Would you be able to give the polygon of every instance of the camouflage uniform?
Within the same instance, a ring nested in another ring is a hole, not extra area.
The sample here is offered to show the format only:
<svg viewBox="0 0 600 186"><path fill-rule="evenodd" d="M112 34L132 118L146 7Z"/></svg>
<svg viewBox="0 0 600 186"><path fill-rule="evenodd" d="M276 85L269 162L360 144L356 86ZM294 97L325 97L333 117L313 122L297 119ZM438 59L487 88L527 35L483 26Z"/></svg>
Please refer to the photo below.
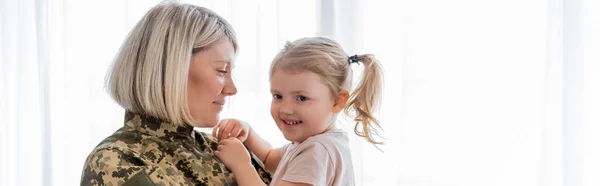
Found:
<svg viewBox="0 0 600 186"><path fill-rule="evenodd" d="M204 186L221 185L237 185L232 173L212 154L217 147L216 139L207 133L194 131L192 126L176 126L170 123L162 122L154 118L137 115L127 112L125 118L125 125L103 141L91 152L85 163L81 179L81 185L200 185ZM264 182L268 185L271 179L271 175L259 159L252 153L252 163Z"/></svg>

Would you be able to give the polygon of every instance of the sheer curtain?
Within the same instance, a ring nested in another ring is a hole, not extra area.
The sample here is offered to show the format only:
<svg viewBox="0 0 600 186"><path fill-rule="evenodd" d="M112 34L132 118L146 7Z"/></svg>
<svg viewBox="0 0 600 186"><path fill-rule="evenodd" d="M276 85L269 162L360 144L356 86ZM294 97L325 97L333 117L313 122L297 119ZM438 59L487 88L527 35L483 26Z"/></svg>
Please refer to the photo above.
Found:
<svg viewBox="0 0 600 186"><path fill-rule="evenodd" d="M600 137L600 93L600 2L596 0L519 0L497 1L464 0L454 1L431 0L404 0L393 3L388 1L363 1L360 12L345 10L361 14L363 51L374 53L382 62L386 71L386 88L380 116L390 143L383 153L363 148L364 185L400 185L423 186L461 185L584 186L600 185Z"/></svg>
<svg viewBox="0 0 600 186"><path fill-rule="evenodd" d="M236 29L241 47L236 63L235 78L239 91L231 100L221 117L235 117L247 120L276 147L286 143L269 115L268 68L270 61L286 41L306 36L320 35L337 39L350 54L373 53L384 65L385 80L384 99L379 114L387 142L380 152L357 137L351 137L357 185L444 185L506 185L585 186L600 185L600 101L600 5L597 0L509 0L505 1L475 0L444 1L440 0L367 1L361 0L334 1L322 0L300 1L186 0L191 3L211 8L231 22ZM122 125L123 110L109 99L103 89L103 80L107 68L128 31L145 12L160 1L134 0L76 1L67 0L0 0L0 185L77 185L83 162L95 145ZM354 67L357 77L362 69L359 65ZM351 131L351 123L344 126Z"/></svg>

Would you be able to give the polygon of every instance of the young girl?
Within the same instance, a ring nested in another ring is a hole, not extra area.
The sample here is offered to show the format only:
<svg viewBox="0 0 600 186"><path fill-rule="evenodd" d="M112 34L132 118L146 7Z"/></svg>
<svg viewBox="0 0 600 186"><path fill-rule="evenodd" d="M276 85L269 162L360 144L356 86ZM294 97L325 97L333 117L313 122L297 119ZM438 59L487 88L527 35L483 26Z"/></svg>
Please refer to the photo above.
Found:
<svg viewBox="0 0 600 186"><path fill-rule="evenodd" d="M290 143L280 148L272 148L270 144L263 139L245 122L233 119L223 120L213 129L213 134L220 142L215 154L232 172L240 185L264 185L250 162L250 157L244 145L261 159L269 170L275 173L271 185L281 186L304 185L316 185L341 186L354 185L354 177L348 135L336 126L336 117L343 109L348 114L354 116L355 125L355 133L373 144L382 144L375 139L378 134L379 125L372 113L379 102L382 82L380 65L372 55L356 55L348 57L338 43L326 38L316 37L300 39L286 45L273 61L270 70L270 83L272 96L271 115L284 136ZM364 73L358 86L351 94L352 82L352 71L351 65L355 63L364 63Z"/></svg>

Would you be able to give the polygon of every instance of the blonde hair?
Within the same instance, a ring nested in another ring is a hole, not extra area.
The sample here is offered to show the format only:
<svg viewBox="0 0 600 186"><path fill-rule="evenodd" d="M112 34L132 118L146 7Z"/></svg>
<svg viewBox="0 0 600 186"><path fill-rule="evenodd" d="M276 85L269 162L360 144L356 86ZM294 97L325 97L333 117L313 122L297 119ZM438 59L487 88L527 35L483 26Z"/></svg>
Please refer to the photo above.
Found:
<svg viewBox="0 0 600 186"><path fill-rule="evenodd" d="M329 88L331 92L332 96L336 97L341 90L351 91L352 85L352 75L351 62L362 62L364 65L364 71L361 79L356 89L351 92L348 104L346 106L345 111L348 115L353 116L356 123L354 131L357 135L364 138L373 144L382 144L382 142L376 140L375 137L381 137L379 131L381 127L378 121L373 115L374 110L379 106L379 102L381 98L382 78L382 71L381 66L372 54L357 55L357 61L352 61L339 44L332 40L321 37L311 37L309 38L302 38L287 44L275 58L270 69L270 74L272 77L276 70L306 70L318 74Z"/></svg>
<svg viewBox="0 0 600 186"><path fill-rule="evenodd" d="M112 98L125 109L135 113L153 116L178 125L185 123L193 124L193 120L189 110L187 99L187 89L188 73L192 54L209 47L227 37L237 52L238 46L234 31L231 25L224 19L209 9L189 4L184 4L174 1L165 1L150 9L130 32L122 45L106 78L107 90Z"/></svg>

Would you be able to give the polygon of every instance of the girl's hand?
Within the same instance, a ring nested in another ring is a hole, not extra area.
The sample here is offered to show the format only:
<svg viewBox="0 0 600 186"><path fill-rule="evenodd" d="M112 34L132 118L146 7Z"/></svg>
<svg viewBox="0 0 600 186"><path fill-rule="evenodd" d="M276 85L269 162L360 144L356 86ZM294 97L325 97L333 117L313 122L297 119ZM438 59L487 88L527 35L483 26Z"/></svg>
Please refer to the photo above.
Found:
<svg viewBox="0 0 600 186"><path fill-rule="evenodd" d="M247 123L243 121L235 119L223 119L213 128L212 132L212 136L216 138L217 138L218 142L232 137L237 139L242 142L245 142L248 137L248 135L250 131L250 125Z"/></svg>
<svg viewBox="0 0 600 186"><path fill-rule="evenodd" d="M216 151L214 153L225 165L228 168L235 173L236 171L244 166L251 166L251 159L249 153L244 146L241 141L236 138L225 139L220 141Z"/></svg>

